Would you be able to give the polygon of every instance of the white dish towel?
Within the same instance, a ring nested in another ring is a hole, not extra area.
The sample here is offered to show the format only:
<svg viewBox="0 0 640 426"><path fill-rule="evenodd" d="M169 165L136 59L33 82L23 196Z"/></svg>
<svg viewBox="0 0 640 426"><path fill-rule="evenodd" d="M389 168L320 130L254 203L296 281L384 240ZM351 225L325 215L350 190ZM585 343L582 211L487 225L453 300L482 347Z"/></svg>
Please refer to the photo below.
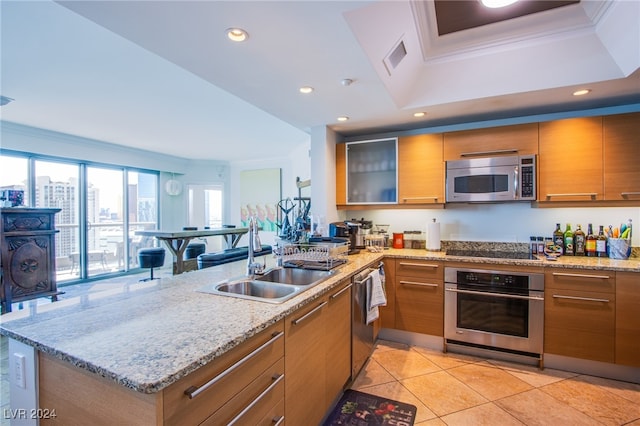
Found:
<svg viewBox="0 0 640 426"><path fill-rule="evenodd" d="M379 269L376 269L370 273L367 282L367 289L366 293L367 297L367 305L366 303L367 310L366 323L369 324L374 321L379 317L379 306L386 306L387 301L383 281L383 276L381 276Z"/></svg>

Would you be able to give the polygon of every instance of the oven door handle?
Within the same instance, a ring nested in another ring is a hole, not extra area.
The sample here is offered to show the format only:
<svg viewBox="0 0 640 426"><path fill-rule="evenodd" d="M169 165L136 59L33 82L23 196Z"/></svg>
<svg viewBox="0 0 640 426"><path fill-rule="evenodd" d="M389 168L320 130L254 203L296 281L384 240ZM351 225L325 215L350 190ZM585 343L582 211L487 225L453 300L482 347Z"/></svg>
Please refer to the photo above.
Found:
<svg viewBox="0 0 640 426"><path fill-rule="evenodd" d="M544 297L531 296L511 295L513 294L495 293L485 292L464 290L448 288L446 288L445 291L467 294L476 295L480 295L484 296L505 298L527 300L544 301Z"/></svg>

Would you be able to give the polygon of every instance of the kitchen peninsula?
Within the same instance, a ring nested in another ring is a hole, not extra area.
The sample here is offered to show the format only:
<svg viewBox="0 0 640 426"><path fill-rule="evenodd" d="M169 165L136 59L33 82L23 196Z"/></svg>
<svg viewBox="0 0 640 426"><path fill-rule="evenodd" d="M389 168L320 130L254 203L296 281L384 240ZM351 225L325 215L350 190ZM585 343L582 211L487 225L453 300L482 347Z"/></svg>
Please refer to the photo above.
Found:
<svg viewBox="0 0 640 426"><path fill-rule="evenodd" d="M118 292L110 292L38 306L34 303L28 308L1 317L0 332L17 344L35 349L34 356L40 364L40 408L56 409L57 420L53 418L50 424L65 424L65 416L89 415L88 411L78 411L77 405L90 404L97 418L85 419L85 424L162 424L169 421L170 390L177 383L196 375L254 337L279 327L287 316L311 304L337 288L355 273L383 259L412 259L436 262L469 262L488 265L497 264L494 259L471 259L422 250L390 249L380 253L363 252L353 256L329 279L282 304L264 303L199 293L197 289L207 284L244 273L245 262L238 262L152 281L132 284ZM562 258L555 262L540 260L499 260L500 264L541 268L552 272L555 268L618 272L640 276L640 261L637 257L629 260ZM56 380L56 374L65 374L65 380ZM137 423L132 423L131 413L135 413ZM184 398L186 387L178 393ZM30 377L35 386L37 378ZM122 404L127 404L128 409L122 409Z"/></svg>

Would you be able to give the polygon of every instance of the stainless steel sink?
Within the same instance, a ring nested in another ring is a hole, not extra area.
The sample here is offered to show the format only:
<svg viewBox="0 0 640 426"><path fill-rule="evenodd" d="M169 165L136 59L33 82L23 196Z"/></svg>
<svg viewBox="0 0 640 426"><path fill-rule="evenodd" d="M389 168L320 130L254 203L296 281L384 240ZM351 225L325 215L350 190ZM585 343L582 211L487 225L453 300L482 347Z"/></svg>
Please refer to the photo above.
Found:
<svg viewBox="0 0 640 426"><path fill-rule="evenodd" d="M202 287L197 291L253 300L257 300L272 303L281 303L301 292L304 288L296 286L285 284L253 280L245 277L240 279L226 280L215 284Z"/></svg>
<svg viewBox="0 0 640 426"><path fill-rule="evenodd" d="M264 274L255 276L255 280L293 285L300 286L309 286L314 285L328 278L332 275L332 271L315 270L292 268L281 268L279 267L268 270Z"/></svg>
<svg viewBox="0 0 640 426"><path fill-rule="evenodd" d="M222 281L214 284L209 284L197 290L200 292L272 303L282 303L330 277L334 273L330 271L308 270L292 268L274 268L254 277L240 277Z"/></svg>

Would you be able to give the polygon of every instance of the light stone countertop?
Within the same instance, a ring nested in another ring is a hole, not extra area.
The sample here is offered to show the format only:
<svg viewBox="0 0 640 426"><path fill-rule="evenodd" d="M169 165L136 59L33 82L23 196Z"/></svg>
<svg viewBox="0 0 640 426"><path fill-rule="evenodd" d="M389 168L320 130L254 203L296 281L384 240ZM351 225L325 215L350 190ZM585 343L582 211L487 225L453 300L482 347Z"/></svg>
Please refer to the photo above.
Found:
<svg viewBox="0 0 640 426"><path fill-rule="evenodd" d="M136 391L147 393L157 392L225 353L302 306L329 292L345 279L386 257L474 263L478 264L536 266L554 268L585 268L595 270L627 271L640 273L640 259L618 260L603 258L585 258L561 257L558 261L536 260L512 260L450 256L442 252L430 252L423 249L388 249L381 253L370 253L364 250L360 254L349 256L349 262L337 269L334 276L282 304L274 304L202 293L195 290L205 285L245 274L246 262L242 261L147 282L141 282L46 304L38 304L34 301L25 302L26 308L0 316L0 333L34 347L40 351L111 380ZM273 266L274 260L269 256L267 266Z"/></svg>

